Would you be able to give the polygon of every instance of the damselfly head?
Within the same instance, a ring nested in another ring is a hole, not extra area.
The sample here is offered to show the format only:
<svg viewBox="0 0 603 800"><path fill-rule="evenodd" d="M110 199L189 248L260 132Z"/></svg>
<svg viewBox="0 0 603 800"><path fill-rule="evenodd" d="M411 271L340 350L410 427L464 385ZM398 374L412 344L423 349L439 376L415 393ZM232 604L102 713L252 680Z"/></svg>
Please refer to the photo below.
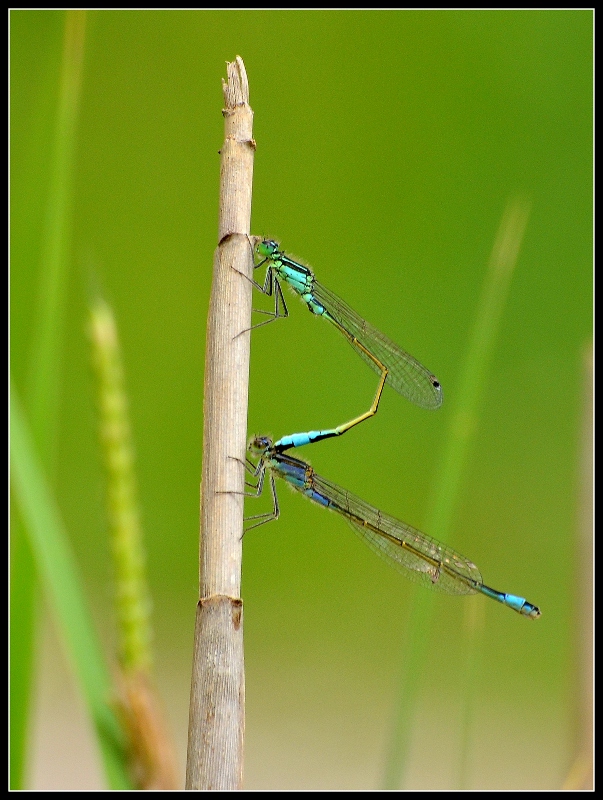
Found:
<svg viewBox="0 0 603 800"><path fill-rule="evenodd" d="M279 252L279 246L277 242L273 240L261 240L256 246L256 252L264 258L269 258L273 256Z"/></svg>
<svg viewBox="0 0 603 800"><path fill-rule="evenodd" d="M256 436L249 442L248 449L251 453L258 456L263 454L272 446L273 442L269 437L265 436Z"/></svg>

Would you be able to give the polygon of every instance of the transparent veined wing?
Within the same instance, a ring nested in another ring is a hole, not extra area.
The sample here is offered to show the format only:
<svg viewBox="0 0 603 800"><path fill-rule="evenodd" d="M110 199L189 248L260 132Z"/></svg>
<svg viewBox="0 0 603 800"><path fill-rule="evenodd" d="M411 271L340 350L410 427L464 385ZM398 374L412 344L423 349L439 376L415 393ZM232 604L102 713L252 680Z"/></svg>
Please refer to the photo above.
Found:
<svg viewBox="0 0 603 800"><path fill-rule="evenodd" d="M439 542L407 524L381 511L355 495L313 472L310 485L297 488L315 501L336 511L346 518L354 530L372 549L392 566L407 577L447 594L464 595L475 593L482 584L482 577L476 565L450 547Z"/></svg>
<svg viewBox="0 0 603 800"><path fill-rule="evenodd" d="M359 315L333 292L314 279L311 294L324 306L334 323L349 334L346 338L362 358L375 372L380 373L381 369L364 351L355 345L354 338L372 354L389 370L386 381L395 390L420 407L435 409L441 405L443 397L441 386L437 378L418 361Z"/></svg>

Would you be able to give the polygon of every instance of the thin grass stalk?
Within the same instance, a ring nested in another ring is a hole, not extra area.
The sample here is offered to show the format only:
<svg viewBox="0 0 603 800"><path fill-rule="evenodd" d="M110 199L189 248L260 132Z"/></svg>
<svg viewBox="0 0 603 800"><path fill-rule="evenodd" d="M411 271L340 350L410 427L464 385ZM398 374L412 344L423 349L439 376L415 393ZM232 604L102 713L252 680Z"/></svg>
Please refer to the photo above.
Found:
<svg viewBox="0 0 603 800"><path fill-rule="evenodd" d="M487 370L530 210L529 203L520 197L509 202L502 218L493 248L461 379L455 411L452 418L438 475L434 483L434 499L425 530L442 543L448 540L454 509L457 501L470 448L476 430L480 403L486 384ZM384 788L397 789L403 786L408 768L413 723L421 681L424 673L435 597L431 592L414 592L412 615L406 638L397 713L385 765ZM467 678L475 671L472 657L465 665L461 694L467 702ZM456 783L467 774L466 753L459 757ZM470 597L465 600L467 614L472 615L471 604L481 599ZM464 731L460 739L466 743L470 740ZM467 652L474 652L474 646L467 643ZM466 630L475 632L475 626L466 625Z"/></svg>
<svg viewBox="0 0 603 800"><path fill-rule="evenodd" d="M51 165L51 183L49 188L40 267L40 279L34 324L33 346L29 366L26 398L37 451L50 475L58 429L59 371L63 310L66 293L72 168L75 145L75 131L80 97L85 35L86 12L78 10L68 10L65 15L65 25L58 105ZM11 519L11 641L10 660L11 682L10 727L10 784L13 789L23 788L25 777L36 629L35 616L39 608L36 596L35 556L31 552L29 539L17 512Z"/></svg>
<svg viewBox="0 0 603 800"><path fill-rule="evenodd" d="M135 483L133 451L117 330L112 310L101 298L95 298L90 307L90 331L93 359L97 377L101 443L107 474L107 496L115 573L117 622L120 664L126 672L149 671L152 663L151 640L151 602L145 574L145 557Z"/></svg>
<svg viewBox="0 0 603 800"><path fill-rule="evenodd" d="M574 750L572 763L562 787L566 790L592 790L594 785L594 762L593 757L594 735L594 663L594 574L594 522L593 518L594 460L593 443L594 431L593 408L593 348L592 343L585 349L583 364L583 378L582 433L579 457L580 478L579 493L580 500L576 539L575 591L574 662L573 724Z"/></svg>
<svg viewBox="0 0 603 800"><path fill-rule="evenodd" d="M118 335L113 312L106 302L97 296L90 306L90 330L94 364L97 372L101 441L107 476L107 494L116 589L115 593L120 671L117 690L120 700L121 716L129 737L128 754L131 774L136 787L142 789L179 789L174 748L168 732L153 678L152 659L151 599L146 576L144 544L137 498L133 448Z"/></svg>
<svg viewBox="0 0 603 800"><path fill-rule="evenodd" d="M243 779L244 689L242 606L240 595L249 367L250 350L252 253L249 240L255 143L252 137L253 113L249 105L249 89L243 60L237 56L236 61L228 64L228 81L223 83L224 98L225 140L221 150L219 230L218 245L214 255L213 278L207 329L204 398L204 431L201 493L200 598L197 605L189 719L186 789L229 790L241 788Z"/></svg>

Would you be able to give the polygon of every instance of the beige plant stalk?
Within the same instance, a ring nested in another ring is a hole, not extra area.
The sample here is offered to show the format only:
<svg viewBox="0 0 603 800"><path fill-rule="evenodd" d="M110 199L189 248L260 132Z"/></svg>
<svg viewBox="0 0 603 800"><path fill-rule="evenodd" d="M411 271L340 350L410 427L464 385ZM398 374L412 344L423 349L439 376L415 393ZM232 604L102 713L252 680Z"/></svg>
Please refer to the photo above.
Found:
<svg viewBox="0 0 603 800"><path fill-rule="evenodd" d="M219 231L218 246L214 255L213 277L207 328L204 397L204 430L201 496L200 598L197 606L190 704L186 788L201 790L230 790L242 787L244 724L244 678L242 608L240 592L243 519L244 464L246 452L248 389L252 285L249 279L254 271L249 237L255 143L252 137L253 113L249 105L249 89L243 60L239 57L228 65L228 81L223 83L224 96L225 140L221 150Z"/></svg>

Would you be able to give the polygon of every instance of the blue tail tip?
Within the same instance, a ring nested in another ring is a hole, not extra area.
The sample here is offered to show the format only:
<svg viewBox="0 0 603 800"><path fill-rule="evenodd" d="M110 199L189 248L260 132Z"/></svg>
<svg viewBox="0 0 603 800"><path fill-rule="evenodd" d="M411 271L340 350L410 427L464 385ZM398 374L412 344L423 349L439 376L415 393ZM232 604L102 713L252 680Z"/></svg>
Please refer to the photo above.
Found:
<svg viewBox="0 0 603 800"><path fill-rule="evenodd" d="M521 597L509 594L505 594L505 604L515 610L522 615L535 620L541 616L541 612L539 608Z"/></svg>

